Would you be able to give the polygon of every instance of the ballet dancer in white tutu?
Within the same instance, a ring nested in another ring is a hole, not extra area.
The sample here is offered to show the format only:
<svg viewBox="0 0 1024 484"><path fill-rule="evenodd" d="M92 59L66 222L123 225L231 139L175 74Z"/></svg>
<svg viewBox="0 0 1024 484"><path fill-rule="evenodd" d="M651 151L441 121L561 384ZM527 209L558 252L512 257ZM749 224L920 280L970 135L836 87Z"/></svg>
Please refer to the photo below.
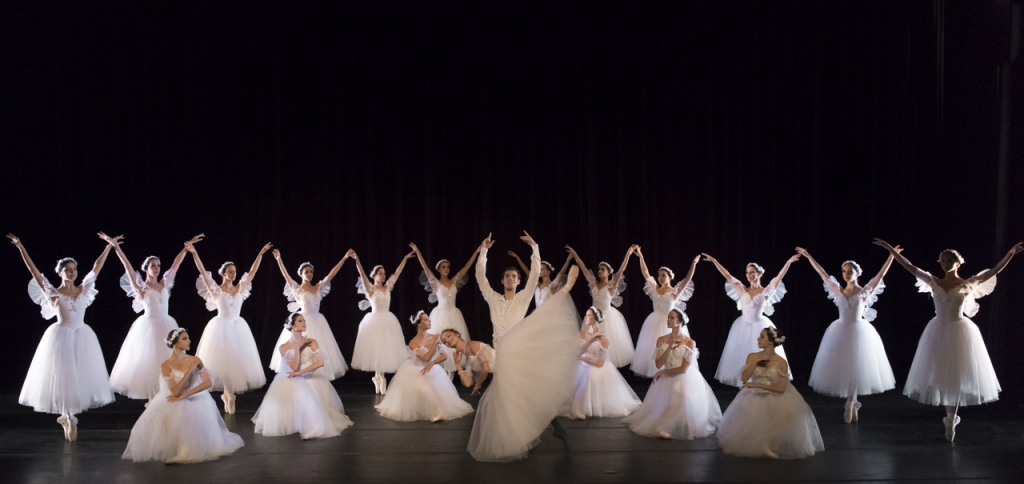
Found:
<svg viewBox="0 0 1024 484"><path fill-rule="evenodd" d="M466 387L472 387L471 395L476 395L480 393L483 384L494 370L496 361L496 354L494 348L484 342L463 340L456 330L450 328L443 331L440 336L442 343L449 348L462 384Z"/></svg>
<svg viewBox="0 0 1024 484"><path fill-rule="evenodd" d="M749 354L742 368L743 387L724 413L718 431L718 443L725 453L745 457L765 457L775 459L794 459L808 457L824 450L823 442L815 419L810 407L787 379L788 362L774 351L785 339L775 327L761 330L756 342L762 351Z"/></svg>
<svg viewBox="0 0 1024 484"><path fill-rule="evenodd" d="M307 331L307 323L302 313L294 312L287 317L284 327L291 337L277 348L283 363L278 371L253 419L255 433L269 437L282 436L298 433L303 440L309 439L335 437L354 423L346 416L342 401L326 376L317 370L323 367L325 363L318 341L304 336Z"/></svg>
<svg viewBox="0 0 1024 484"><path fill-rule="evenodd" d="M479 248L473 253L463 268L452 277L451 272L451 263L446 259L442 259L435 264L435 268L438 272L437 278L427 265L420 251L416 245L411 243L410 246L417 257L423 269L421 274L420 281L426 291L430 293L429 302L438 304L430 313L431 327L428 333L436 335L449 328L453 329L459 333L461 338L469 340L470 336L463 314L456 306L456 296L469 280L468 272L479 252ZM456 370L454 361L449 358L444 360L442 364L450 379Z"/></svg>
<svg viewBox="0 0 1024 484"><path fill-rule="evenodd" d="M657 280L650 274L640 247L638 245L635 251L640 260L642 274L646 282L644 292L652 299L653 311L645 320L636 344L636 354L630 368L637 376L652 377L659 369L654 363L656 344L659 338L667 334L670 330L665 321L671 309L676 308L683 314L684 322L681 332L689 338L689 333L685 323L689 323L685 311L687 302L692 296L694 289L692 280L696 267L700 260L700 255L694 258L685 278L673 286L674 271L667 267L660 267L657 272Z"/></svg>
<svg viewBox="0 0 1024 484"><path fill-rule="evenodd" d="M782 279L788 271L791 264L800 258L799 253L788 259L781 271L768 285L762 287L760 281L765 269L756 263L747 264L745 274L749 287L744 286L740 281L732 276L716 259L705 253L704 260L712 262L727 281L725 287L727 295L737 302L737 308L743 312L734 322L731 328L721 356L715 378L724 384L741 387L745 380L740 378L741 369L748 354L755 351L757 338L762 329L775 326L768 317L774 313L774 305L782 299L786 292ZM782 346L773 350L782 358L786 360L786 354ZM793 375L786 364L790 380Z"/></svg>
<svg viewBox="0 0 1024 484"><path fill-rule="evenodd" d="M600 323L599 327L609 340L609 362L616 367L622 367L632 363L634 356L634 348L632 338L626 321L622 314L615 308L622 304L621 293L626 289L626 284L623 280L623 276L631 255L636 249L635 244L629 248L617 273L608 262L600 262L596 274L588 269L572 247L566 246L567 251L574 258L581 269L589 284L593 307L597 307L604 315L604 322Z"/></svg>
<svg viewBox="0 0 1024 484"><path fill-rule="evenodd" d="M69 257L58 261L55 270L61 279L61 284L56 288L38 270L18 237L8 233L7 236L19 251L32 276L27 288L31 299L41 307L41 314L45 321L57 316L57 321L45 330L35 352L18 399L20 404L32 407L34 411L61 415L57 420L63 427L66 440L77 441L77 414L89 409L103 406L114 401L101 348L94 332L84 321L86 309L92 304L98 292L94 284L113 245L107 244L90 272L85 275L80 285L74 285L78 275L77 261ZM112 243L119 243L121 237L115 237Z"/></svg>
<svg viewBox="0 0 1024 484"><path fill-rule="evenodd" d="M393 378L388 392L376 409L385 418L404 422L420 420L428 420L432 422L457 419L473 412L472 406L460 398L454 385L443 369L442 364L447 358L444 344L439 344L440 336L429 332L433 323L424 311L420 311L409 319L417 328L417 334L409 343L410 357L400 367Z"/></svg>
<svg viewBox="0 0 1024 484"><path fill-rule="evenodd" d="M161 260L155 256L146 257L141 266L144 276L134 270L120 245L113 246L126 271L120 281L121 288L133 299L132 308L136 313L143 312L133 323L124 341L110 374L110 383L113 390L130 398L151 400L160 389L160 366L172 353L163 341L170 330L178 328L178 324L168 313L169 300L177 271L187 252L187 248L183 247L168 270L161 276ZM187 242L194 244L202 240L205 235L201 234ZM112 243L112 239L101 232L100 237Z"/></svg>
<svg viewBox="0 0 1024 484"><path fill-rule="evenodd" d="M842 274L846 283L844 288L833 276L828 275L818 262L803 248L797 247L797 252L805 257L822 278L828 296L838 307L840 317L829 326L824 335L811 371L809 385L818 393L847 399L844 408L844 422L849 423L859 421L858 412L862 405L857 399L858 395L868 395L883 392L895 388L895 379L879 334L871 323L878 315L872 307L885 287L883 280L893 261L892 254L888 257L878 274L862 287L858 283L858 277L863 274L860 265L853 261L847 261L842 264ZM903 250L897 247L896 252Z"/></svg>
<svg viewBox="0 0 1024 484"><path fill-rule="evenodd" d="M244 445L242 438L228 430L208 389L213 385L203 363L198 357L187 355L191 343L187 332L180 327L171 331L166 338L165 345L173 350L172 355L160 365L159 391L133 426L127 447L122 456L123 459L141 462L153 460L168 463L192 463L214 460L234 452Z"/></svg>
<svg viewBox="0 0 1024 484"><path fill-rule="evenodd" d="M369 278L364 271L358 256L353 250L352 254L360 276L356 281L357 293L365 295L365 300L359 302L358 306L360 310L371 310L359 324L352 361L353 368L375 372L373 380L377 394L386 394L387 384L385 373L395 373L408 358L409 354L400 324L396 316L390 312L391 293L408 260L415 256L415 252L410 252L404 257L391 277L387 277L382 265L372 267Z"/></svg>
<svg viewBox="0 0 1024 484"><path fill-rule="evenodd" d="M565 274L570 264L573 259L572 255L568 255L564 264L560 271L555 274L554 265L547 261L541 261L541 272L537 286L534 291L534 301L535 307L541 306L548 298L559 290L564 282ZM530 273L529 268L514 251L509 250L507 254L513 257L528 279Z"/></svg>
<svg viewBox="0 0 1024 484"><path fill-rule="evenodd" d="M616 368L607 363L609 341L598 328L598 324L604 319L599 309L592 307L586 311L583 327L578 336L578 351L579 357L574 378L573 393L563 408L561 415L573 419L584 419L588 417L624 417L634 412L640 406L641 401Z"/></svg>
<svg viewBox="0 0 1024 484"><path fill-rule="evenodd" d="M722 418L721 408L711 388L700 372L697 361L699 354L695 342L681 330L685 329L684 314L679 309L672 308L666 317L667 327L670 333L657 339L655 353L655 363L659 369L653 376L653 380L641 406L635 413L623 419L633 432L644 436L668 439L689 440L706 437L714 433Z"/></svg>
<svg viewBox="0 0 1024 484"><path fill-rule="evenodd" d="M905 385L904 394L924 404L946 406L946 415L943 419L946 440L954 441L956 427L961 421L958 411L960 406L976 405L997 400L1001 389L980 330L969 317L975 316L980 308L976 299L992 293L996 283L996 275L1004 269L1014 255L1024 251L1024 242L1015 244L995 266L967 279L962 279L957 272L966 260L955 250L947 249L941 252L938 261L943 273L942 277L937 277L912 265L897 249L879 238L873 242L888 250L895 260L918 278L919 291L930 293L934 301L935 314L922 333Z"/></svg>
<svg viewBox="0 0 1024 484"><path fill-rule="evenodd" d="M206 302L206 308L210 311L217 311L217 315L207 323L199 342L196 354L206 364L212 379L212 391L223 391L224 413L235 414L235 394L265 386L266 380L254 338L248 324L240 315L242 304L250 296L252 283L264 254L273 246L268 242L260 251L248 272L243 274L238 284L234 284L237 274L236 265L232 262L224 262L217 271L223 281L219 285L214 282L211 272L206 271L194 246L188 243L186 247L191 253L200 274L196 282L198 293Z"/></svg>
<svg viewBox="0 0 1024 484"><path fill-rule="evenodd" d="M324 279L314 283L314 266L308 262L301 263L297 272L302 282L297 282L291 278L287 271L279 250L274 248L272 253L277 261L280 270L286 281L284 294L290 302L287 306L288 311L302 313L306 326L304 337L317 341L324 364L318 371L331 381L346 374L348 367L327 320L319 311L322 300L331 290L331 282L345 263L353 254L351 250L334 266ZM290 330L284 329L275 345L275 350L272 354L269 368L279 373L283 367L282 355L277 349L292 337Z"/></svg>

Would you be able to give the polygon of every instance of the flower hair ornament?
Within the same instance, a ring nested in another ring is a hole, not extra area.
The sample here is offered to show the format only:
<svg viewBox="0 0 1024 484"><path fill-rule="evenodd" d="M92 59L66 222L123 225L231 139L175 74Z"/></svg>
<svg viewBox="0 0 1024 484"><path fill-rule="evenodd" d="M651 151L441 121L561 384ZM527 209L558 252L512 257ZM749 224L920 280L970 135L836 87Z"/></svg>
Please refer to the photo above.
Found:
<svg viewBox="0 0 1024 484"><path fill-rule="evenodd" d="M779 346L779 345L783 344L786 338L785 336L780 336L776 327L768 327L766 329L772 340L775 346Z"/></svg>
<svg viewBox="0 0 1024 484"><path fill-rule="evenodd" d="M289 331L291 330L294 324L295 318L301 314L298 312L292 312L286 317L286 321L284 325L284 328Z"/></svg>
<svg viewBox="0 0 1024 484"><path fill-rule="evenodd" d="M225 273L227 266L231 266L236 264L231 261L227 261L222 264L222 266L217 270L218 274L223 276ZM300 275L301 278L301 273ZM301 272L301 268L300 271Z"/></svg>
<svg viewBox="0 0 1024 484"><path fill-rule="evenodd" d="M603 266L607 268L609 275L613 274L614 273L614 269L608 262L602 261L601 261L598 266L598 267Z"/></svg>
<svg viewBox="0 0 1024 484"><path fill-rule="evenodd" d="M748 267L753 267L757 273L762 274L766 271L764 269L761 265L752 262L747 264Z"/></svg>
<svg viewBox="0 0 1024 484"><path fill-rule="evenodd" d="M66 263L71 262L78 264L76 260L70 257L65 257L67 258L60 259L57 263L55 270L56 273L60 274L61 271Z"/></svg>
<svg viewBox="0 0 1024 484"><path fill-rule="evenodd" d="M588 309L593 312L594 316L598 323L603 322L604 317L603 312L599 309L593 306L589 308Z"/></svg>
<svg viewBox="0 0 1024 484"><path fill-rule="evenodd" d="M446 259L440 259L435 265L435 270L440 270L440 265L445 262L448 262L450 266L450 262Z"/></svg>
<svg viewBox="0 0 1024 484"><path fill-rule="evenodd" d="M957 250L951 249L944 249L940 254L940 259L943 254L949 253L954 256L958 263L963 264L965 263L965 260L961 254Z"/></svg>
<svg viewBox="0 0 1024 484"><path fill-rule="evenodd" d="M863 274L862 268L859 264L852 260L846 260L848 261L844 261L842 265L846 265L847 264L851 265L852 268L855 274L855 275L859 276Z"/></svg>
<svg viewBox="0 0 1024 484"><path fill-rule="evenodd" d="M383 269L382 265L378 264L373 267L370 272L369 275L372 281L375 283L375 276L378 271Z"/></svg>
<svg viewBox="0 0 1024 484"><path fill-rule="evenodd" d="M425 311L421 310L419 310L415 315L410 317L410 320L411 324L416 325L420 322L420 319L421 315L426 315Z"/></svg>
<svg viewBox="0 0 1024 484"><path fill-rule="evenodd" d="M314 266L309 262L305 262L301 264L300 265L297 271L297 274L301 279L303 270L306 267L314 268Z"/></svg>
<svg viewBox="0 0 1024 484"><path fill-rule="evenodd" d="M141 268L143 272L147 272L147 271L150 261L155 260L159 262L160 261L159 257L150 255L152 256L147 256L141 266Z"/></svg>
<svg viewBox="0 0 1024 484"><path fill-rule="evenodd" d="M183 328L176 328L170 332L168 336L165 340L165 342L169 348L173 348L180 335L187 331Z"/></svg>
<svg viewBox="0 0 1024 484"><path fill-rule="evenodd" d="M550 262L546 261L541 261L541 264L546 267L549 271L549 273L553 273L552 274L556 272L554 267Z"/></svg>
<svg viewBox="0 0 1024 484"><path fill-rule="evenodd" d="M669 268L665 266L663 266L658 269L660 271L665 271L668 275L670 279L674 279L674 271L673 271Z"/></svg>

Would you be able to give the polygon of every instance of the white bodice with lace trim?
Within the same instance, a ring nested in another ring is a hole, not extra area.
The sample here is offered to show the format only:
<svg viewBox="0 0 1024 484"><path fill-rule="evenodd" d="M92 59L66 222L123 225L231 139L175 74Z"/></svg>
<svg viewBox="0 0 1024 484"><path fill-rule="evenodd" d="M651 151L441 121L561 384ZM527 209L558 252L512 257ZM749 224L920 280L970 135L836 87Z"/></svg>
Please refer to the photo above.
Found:
<svg viewBox="0 0 1024 484"><path fill-rule="evenodd" d="M931 293L934 302L936 317L944 321L953 321L975 316L980 308L976 299L989 294L993 291L996 284L996 275L981 282L988 268L977 275L967 279L962 283L947 290L938 284L937 279L928 272L918 270L915 275L918 279L917 285L920 292Z"/></svg>
<svg viewBox="0 0 1024 484"><path fill-rule="evenodd" d="M691 348L682 344L669 350L669 344L662 344L658 346L655 359L661 356L666 351L670 351L663 369L672 369L682 366L683 361L687 361L691 363L699 356L699 351L695 348Z"/></svg>
<svg viewBox="0 0 1024 484"><path fill-rule="evenodd" d="M81 291L75 298L61 293L51 285L49 281L43 278L44 287L40 288L35 279L30 280L28 290L33 301L40 305L43 318L48 320L56 316L59 325L71 328L77 328L84 325L84 317L86 310L93 302L98 292L95 288L96 275L90 271L84 278L80 286Z"/></svg>

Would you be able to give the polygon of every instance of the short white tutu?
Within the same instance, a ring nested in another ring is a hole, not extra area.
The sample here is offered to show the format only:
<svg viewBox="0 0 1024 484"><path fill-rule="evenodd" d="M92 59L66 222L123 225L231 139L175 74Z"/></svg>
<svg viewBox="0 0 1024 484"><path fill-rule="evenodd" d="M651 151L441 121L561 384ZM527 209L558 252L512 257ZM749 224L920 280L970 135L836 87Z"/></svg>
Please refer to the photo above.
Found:
<svg viewBox="0 0 1024 484"><path fill-rule="evenodd" d="M811 371L809 384L816 392L826 395L840 397L847 397L851 395L866 395L879 393L895 388L895 379L880 336L872 324L864 320L849 322L837 320L829 326L824 335Z"/></svg>
<svg viewBox="0 0 1024 484"><path fill-rule="evenodd" d="M324 366L316 371L331 380L339 378L347 372L348 366L329 325L325 317L320 312L310 313L302 312L308 329L302 334L310 339L316 340L319 346L319 350L324 362ZM291 338L291 331L283 329L274 347L269 368L276 372L280 369L282 357L277 349Z"/></svg>
<svg viewBox="0 0 1024 484"><path fill-rule="evenodd" d="M626 321L622 314L614 307L609 306L604 313L604 320L599 323L599 329L606 334L609 341L609 362L616 367L622 367L630 364L634 358L634 350L632 338Z"/></svg>
<svg viewBox="0 0 1024 484"><path fill-rule="evenodd" d="M354 369L387 373L394 373L409 357L409 353L400 324L396 316L390 312L370 312L364 316L359 326L351 363Z"/></svg>
<svg viewBox="0 0 1024 484"><path fill-rule="evenodd" d="M660 432L667 432L673 439L688 440L706 437L714 433L722 418L721 408L711 388L701 374L695 361L684 374L672 375L664 375L652 383L639 409L633 414L623 419L633 432L648 437L661 437Z"/></svg>
<svg viewBox="0 0 1024 484"><path fill-rule="evenodd" d="M288 371L277 373L268 390L260 406L252 420L255 425L254 432L268 437L289 435L297 433L304 438L326 438L340 435L343 430L353 425L352 421L347 417L341 399L329 381L318 372L312 372L293 378L288 378Z"/></svg>
<svg viewBox="0 0 1024 484"><path fill-rule="evenodd" d="M967 317L952 321L943 321L935 317L928 323L920 339L903 393L913 399L928 405L959 406L975 405L995 401L1001 389L981 333L976 324Z"/></svg>
<svg viewBox="0 0 1024 484"><path fill-rule="evenodd" d="M89 409L106 405L114 401L114 395L111 390L102 351L96 335L87 324L72 328L55 323L50 325L44 333L34 355L19 397L19 403L31 407L37 412L60 414L66 412L73 415Z"/></svg>
<svg viewBox="0 0 1024 484"><path fill-rule="evenodd" d="M757 345L757 339L763 329L776 326L766 317L761 315L753 321L748 321L742 316L736 319L731 328L721 356L715 378L722 383L737 387L742 387L741 374L748 355L760 351ZM775 351L782 359L787 359L783 346L775 346ZM792 373L790 369L788 378L792 381Z"/></svg>
<svg viewBox="0 0 1024 484"><path fill-rule="evenodd" d="M438 417L444 420L458 419L473 412L472 406L460 398L454 385L442 368L436 364L426 375L420 374L425 365L419 358L410 357L399 368L388 387L386 395L378 408L379 413L385 418L406 422L420 420L431 420Z"/></svg>
<svg viewBox="0 0 1024 484"><path fill-rule="evenodd" d="M171 351L165 341L170 331L178 327L175 319L169 316L154 316L143 314L132 325L123 343L110 375L110 385L114 391L133 399L152 399L160 389L161 364L170 357Z"/></svg>
<svg viewBox="0 0 1024 484"><path fill-rule="evenodd" d="M655 356L658 338L668 334L671 330L666 324L667 316L653 311L645 320L637 340L635 354L630 369L638 376L652 378L659 370L655 365ZM690 336L687 325L682 325L680 333L686 336Z"/></svg>
<svg viewBox="0 0 1024 484"><path fill-rule="evenodd" d="M587 417L623 417L632 413L640 407L641 401L616 368L607 362L600 368L578 360L574 377L573 394L562 410L561 415L568 418L579 419Z"/></svg>
<svg viewBox="0 0 1024 484"><path fill-rule="evenodd" d="M816 421L810 408L791 383L787 383L786 392L781 394L753 388L743 388L725 411L718 430L718 442L725 453L745 457L766 457L766 447L783 459L794 459L808 457L825 449Z"/></svg>
<svg viewBox="0 0 1024 484"><path fill-rule="evenodd" d="M459 332L463 341L470 341L470 337L467 325L461 311L456 307L451 306L446 308L436 307L431 311L429 317L432 326L428 333L433 334L439 334L446 329L451 328ZM442 362L443 370L451 372L456 371L454 360L450 358Z"/></svg>
<svg viewBox="0 0 1024 484"><path fill-rule="evenodd" d="M242 393L248 390L259 388L266 384L266 379L253 335L246 321L241 317L232 319L216 316L206 326L199 342L196 354L204 363L208 369L213 384L212 391L223 391L226 387L235 393Z"/></svg>

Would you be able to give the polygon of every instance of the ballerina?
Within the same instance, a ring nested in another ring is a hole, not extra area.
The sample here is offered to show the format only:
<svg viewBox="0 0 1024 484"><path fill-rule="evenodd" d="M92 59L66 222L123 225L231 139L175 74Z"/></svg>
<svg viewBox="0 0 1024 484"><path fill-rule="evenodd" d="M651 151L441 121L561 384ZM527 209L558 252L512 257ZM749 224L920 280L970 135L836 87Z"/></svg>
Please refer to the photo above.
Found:
<svg viewBox="0 0 1024 484"><path fill-rule="evenodd" d="M429 420L433 422L457 419L473 412L472 406L460 398L453 383L447 376L441 365L448 357L443 345L439 344L440 335L428 333L432 326L431 319L422 310L410 318L411 322L417 326L417 334L409 343L410 357L399 368L392 380L389 392L377 407L379 413L385 418L406 422L420 420Z"/></svg>
<svg viewBox="0 0 1024 484"><path fill-rule="evenodd" d="M455 302L457 293L463 288L468 281L468 272L480 250L475 251L462 269L453 277L449 278L451 267L450 262L446 259L442 259L436 263L435 268L440 276L436 278L427 265L418 247L410 242L411 247L416 255L423 269L420 280L426 291L430 293L428 302L439 304L430 313L431 326L430 333L436 335L447 329L451 328L458 331L461 338L468 340L470 337L466 323L462 313L456 306ZM453 359L445 359L442 364L450 379L456 369Z"/></svg>
<svg viewBox="0 0 1024 484"><path fill-rule="evenodd" d="M495 370L496 354L494 348L487 344L477 341L471 341L463 340L455 329L449 328L441 333L440 337L443 344L454 350L453 358L461 381L465 387L472 387L471 396L479 394L482 386L487 377Z"/></svg>
<svg viewBox="0 0 1024 484"><path fill-rule="evenodd" d="M897 249L880 239L875 239L873 243L887 249L896 261L917 277L919 290L932 294L936 315L926 326L919 341L903 393L913 399L925 404L946 406L946 415L943 419L946 440L954 441L955 429L961 418L957 415L959 407L991 402L997 400L1001 389L980 330L969 317L975 316L980 308L976 299L991 293L995 287L997 274L1003 270L1015 254L1024 251L1024 242L1016 243L992 269L987 269L968 279L961 279L957 272L965 260L956 250L948 249L941 252L938 261L943 271L943 277L939 278L912 265Z"/></svg>
<svg viewBox="0 0 1024 484"><path fill-rule="evenodd" d="M120 280L120 287L133 299L132 308L136 313L143 312L133 323L124 341L110 374L110 383L113 390L130 398L151 400L160 389L160 370L162 362L171 356L171 351L163 341L168 332L179 327L175 319L168 315L169 299L177 271L187 252L187 248L183 247L161 279L161 262L157 256L148 256L141 265L145 278L134 270L119 244L113 244L113 239L101 232L100 237L112 244L115 252L125 268L125 273ZM203 233L192 238L188 243L195 244L205 238Z"/></svg>
<svg viewBox="0 0 1024 484"><path fill-rule="evenodd" d="M372 309L360 322L352 360L352 367L364 371L375 371L373 380L377 394L386 394L387 384L385 373L395 373L409 356L400 324L396 316L390 312L391 293L407 261L415 255L415 250L404 257L391 277L387 279L383 266L379 265L372 267L369 279L363 269L358 255L352 251L359 274L356 285L358 294L364 294L367 299L359 302L359 308L363 310Z"/></svg>
<svg viewBox="0 0 1024 484"><path fill-rule="evenodd" d="M580 354L575 373L573 394L563 409L562 416L574 419L584 419L588 417L624 417L634 412L641 405L641 401L622 376L613 366L607 364L609 340L598 330L598 325L604 318L599 309L592 307L587 310L584 320L584 325L578 336Z"/></svg>
<svg viewBox="0 0 1024 484"><path fill-rule="evenodd" d="M304 336L307 331L307 323L302 313L293 312L287 318L283 328L290 333L289 339L277 347L284 363L278 371L252 421L255 425L254 432L268 437L288 435L298 433L302 439L325 438L336 436L354 423L345 415L343 403L328 379L318 370L326 364L317 341Z"/></svg>
<svg viewBox="0 0 1024 484"><path fill-rule="evenodd" d="M609 361L616 367L622 367L632 363L634 356L634 349L630 332L624 317L616 308L622 304L621 294L625 289L626 285L622 278L631 254L637 249L634 245L629 248L619 269L616 274L610 263L600 261L596 275L587 268L578 255L571 247L566 246L567 251L576 261L587 280L590 287L593 307L597 307L604 315L604 322L598 325L609 341Z"/></svg>
<svg viewBox="0 0 1024 484"><path fill-rule="evenodd" d="M187 331L178 327L167 335L165 343L173 351L171 356L160 365L160 390L133 426L127 446L121 458L138 462L153 460L168 463L193 463L214 460L234 452L245 445L242 438L228 430L208 390L212 384L201 358L185 354L190 348L190 340Z"/></svg>
<svg viewBox="0 0 1024 484"><path fill-rule="evenodd" d="M77 414L92 408L104 406L114 401L101 348L94 331L84 323L85 311L93 302L98 292L94 285L112 246L108 243L91 270L77 287L74 283L78 275L77 261L69 257L58 261L55 270L61 278L61 285L56 288L39 272L20 239L12 234L6 234L12 244L16 246L32 276L27 289L31 298L40 308L45 321L57 316L57 322L50 325L43 334L32 360L18 400L20 404L32 407L34 411L61 415L57 420L63 427L66 440L77 441ZM113 239L114 243L120 243L120 236Z"/></svg>
<svg viewBox="0 0 1024 484"><path fill-rule="evenodd" d="M847 284L844 289L833 276L828 275L818 262L803 248L797 247L797 252L808 260L824 281L825 290L839 309L840 317L829 326L824 335L811 371L809 385L820 394L847 398L844 408L844 422L849 423L859 420L858 412L862 405L857 399L858 395L868 395L882 392L895 388L895 379L881 339L876 329L869 323L876 318L876 311L870 307L878 300L877 295L883 292L885 286L883 279L894 260L892 254L888 257L878 274L862 287L858 283L858 278L862 273L861 267L853 260L842 263L842 275ZM896 252L903 250L897 247Z"/></svg>
<svg viewBox="0 0 1024 484"><path fill-rule="evenodd" d="M258 254L249 271L243 274L239 283L233 285L237 272L234 262L226 262L217 270L223 281L218 286L204 267L193 244L187 244L186 248L192 253L194 261L200 273L196 285L199 294L206 302L206 307L210 312L215 310L219 313L207 323L198 345L196 356L203 360L210 369L213 391L222 391L225 413L235 414L235 394L262 387L267 383L254 338L248 324L240 315L242 304L250 295L252 281L260 265L263 254L273 246L268 242Z"/></svg>
<svg viewBox="0 0 1024 484"><path fill-rule="evenodd" d="M302 314L306 324L305 336L318 342L324 364L318 371L331 381L347 373L348 366L326 319L319 311L322 299L330 292L332 279L336 276L347 259L354 254L350 249L325 278L313 284L314 268L310 262L301 263L297 272L302 282L298 283L289 276L280 253L278 249L273 249L272 253L276 260L279 268L286 281L284 292L290 302L286 308L291 312L298 312ZM279 351L273 351L269 368L279 373L283 367L282 356ZM278 339L274 348L279 347L291 338L291 331L284 329Z"/></svg>
<svg viewBox="0 0 1024 484"><path fill-rule="evenodd" d="M774 326L761 330L756 342L762 351L749 354L742 369L743 387L724 413L718 431L719 444L725 453L745 457L762 457L788 459L805 458L824 450L823 442L814 416L810 408L786 377L788 363L782 356L774 351L785 339Z"/></svg>
<svg viewBox="0 0 1024 484"><path fill-rule="evenodd" d="M573 255L568 255L564 264L560 271L552 279L552 274L555 273L553 264L547 261L541 261L541 271L537 286L533 294L535 307L539 307L552 295L560 289L564 280L565 273L573 259ZM530 274L529 268L514 251L509 250L507 254L516 259L519 266L528 278Z"/></svg>
<svg viewBox="0 0 1024 484"><path fill-rule="evenodd" d="M737 308L743 312L734 322L731 328L721 356L715 378L723 384L741 387L745 380L740 379L742 363L748 354L756 350L757 336L762 329L775 326L768 317L774 313L774 304L780 301L786 292L782 279L788 271L791 264L801 257L797 254L788 259L781 271L767 286L761 287L760 280L764 273L764 268L755 263L749 263L746 267L746 277L749 284L749 289L735 278L715 259L703 252L704 260L712 262L727 281L725 287L727 295L737 302ZM786 355L782 346L774 350L781 358L786 359ZM793 378L790 370L789 379Z"/></svg>
<svg viewBox="0 0 1024 484"><path fill-rule="evenodd" d="M659 338L669 333L671 329L664 323L671 309L678 308L683 320L681 331L686 337L690 336L686 325L689 319L685 312L687 302L692 296L694 289L692 281L696 266L700 260L700 255L695 257L685 278L673 287L674 272L668 267L659 267L657 274L657 282L650 274L640 247L636 246L636 253L640 260L642 274L646 282L644 290L653 302L653 311L645 320L636 344L636 354L641 356L636 356L630 368L637 376L652 377L658 370L658 366L654 364L657 342Z"/></svg>
<svg viewBox="0 0 1024 484"><path fill-rule="evenodd" d="M680 329L685 329L684 315L681 310L674 308L669 310L666 320L670 333L657 339L655 353L655 365L660 369L655 375L641 407L633 414L623 419L633 432L643 436L670 439L689 440L706 437L714 433L722 418L721 408L711 388L700 372L697 363L699 352L694 341Z"/></svg>

